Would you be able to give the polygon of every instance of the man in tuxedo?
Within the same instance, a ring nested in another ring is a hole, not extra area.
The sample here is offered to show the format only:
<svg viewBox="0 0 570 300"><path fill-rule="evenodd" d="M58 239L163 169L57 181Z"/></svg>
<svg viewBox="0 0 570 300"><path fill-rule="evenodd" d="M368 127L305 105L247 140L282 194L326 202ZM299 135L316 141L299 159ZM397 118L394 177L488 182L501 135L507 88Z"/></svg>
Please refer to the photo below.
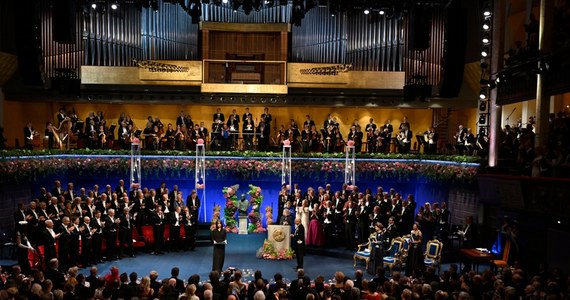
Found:
<svg viewBox="0 0 570 300"><path fill-rule="evenodd" d="M295 218L295 230L293 234L291 234L292 238L292 243L295 253L297 261L297 265L295 269L302 269L304 262L304 256L306 244L305 243L305 229L301 222L301 218Z"/></svg>
<svg viewBox="0 0 570 300"><path fill-rule="evenodd" d="M123 214L119 216L120 221L119 224L119 239L120 243L119 250L121 256L128 255L131 257L134 257L133 242L132 233L134 220L133 216L130 212L129 207L123 207ZM126 253L124 253L124 248L126 248Z"/></svg>
<svg viewBox="0 0 570 300"><path fill-rule="evenodd" d="M182 212L181 210L181 206L177 206L169 215L170 230L170 250L177 252L180 247L180 235L183 218Z"/></svg>
<svg viewBox="0 0 570 300"><path fill-rule="evenodd" d="M347 241L346 249L350 250L354 250L355 245L354 236L355 238L357 220L356 209L354 206L354 202L349 200L348 202L348 207L344 211L344 219L345 239L346 243Z"/></svg>
<svg viewBox="0 0 570 300"><path fill-rule="evenodd" d="M184 111L182 110L176 120L176 124L177 126L180 125L182 127L186 128L190 128L190 129L192 128L187 125L189 125L187 119L186 119Z"/></svg>
<svg viewBox="0 0 570 300"><path fill-rule="evenodd" d="M122 196L126 191L127 193L127 189L124 185L124 180L120 179L122 180L119 180L119 185L115 188L115 192L116 194ZM109 194L108 196L110 196Z"/></svg>
<svg viewBox="0 0 570 300"><path fill-rule="evenodd" d="M267 128L267 132L269 133L270 132L272 117L269 111L268 107L266 107L264 108L264 112L261 116L261 122L262 120Z"/></svg>
<svg viewBox="0 0 570 300"><path fill-rule="evenodd" d="M34 149L33 148L33 142L34 134L36 133L33 128L31 122L28 122L26 126L23 131L24 131L24 148L30 150Z"/></svg>
<svg viewBox="0 0 570 300"><path fill-rule="evenodd" d="M219 122L218 121L222 123L225 122L225 118L223 113L221 112L221 108L218 107L215 114L213 116L213 122L215 123Z"/></svg>
<svg viewBox="0 0 570 300"><path fill-rule="evenodd" d="M197 231L197 222L192 212L188 206L184 207L183 216L182 222L185 230L185 250L189 249L193 251L195 250L196 244L195 232Z"/></svg>
<svg viewBox="0 0 570 300"><path fill-rule="evenodd" d="M101 211L97 210L94 214L94 218L90 220L90 226L89 226L92 230L92 255L91 259L93 263L102 263L101 256L101 252L103 237L103 225L104 223L101 217Z"/></svg>
<svg viewBox="0 0 570 300"><path fill-rule="evenodd" d="M54 187L51 192L51 194L52 196L57 198L58 197L64 192L61 186L61 182L59 180L55 180L54 183Z"/></svg>
<svg viewBox="0 0 570 300"><path fill-rule="evenodd" d="M45 223L46 228L42 234L42 242L40 243L44 245L44 254L45 264L49 264L52 259L56 258L57 254L55 244L56 246L56 241L61 235L61 233L55 233L54 229L54 222L51 220L46 220Z"/></svg>
<svg viewBox="0 0 570 300"><path fill-rule="evenodd" d="M196 190L192 190L190 195L187 198L186 202L186 206L188 207L193 218L192 222L197 222L198 220L200 204L200 200L197 194Z"/></svg>
<svg viewBox="0 0 570 300"><path fill-rule="evenodd" d="M260 151L267 151L267 150L269 143L269 138L270 132L268 124L263 121L259 123L259 124L256 131L257 131L258 149Z"/></svg>
<svg viewBox="0 0 570 300"><path fill-rule="evenodd" d="M91 220L90 216L84 216L82 221L82 225L80 226L81 244L81 255L79 259L79 264L85 267L90 266L91 253L92 245L93 235L96 230L90 226Z"/></svg>
<svg viewBox="0 0 570 300"><path fill-rule="evenodd" d="M397 237L399 235L397 225L396 227L395 220L395 216L394 218L393 216L388 219L388 225L384 234L386 239L389 240L389 244L391 242L393 238Z"/></svg>
<svg viewBox="0 0 570 300"><path fill-rule="evenodd" d="M104 224L103 229L107 251L106 257L108 261L114 260L118 259L117 248L117 231L120 221L120 220L115 214L115 209L108 209L107 214L105 219L104 217Z"/></svg>
<svg viewBox="0 0 570 300"><path fill-rule="evenodd" d="M242 122L244 122L247 118L248 120L248 116L251 120L252 119L252 115L249 110L249 107L247 107L245 108L245 112L242 116Z"/></svg>
<svg viewBox="0 0 570 300"><path fill-rule="evenodd" d="M466 222L463 229L457 233L461 236L463 242L462 247L464 249L473 249L475 246L475 238L477 234L477 230L475 224L473 224L473 216L466 216ZM468 259L464 259L463 262L465 266L462 271L464 273L471 271L471 261Z"/></svg>
<svg viewBox="0 0 570 300"><path fill-rule="evenodd" d="M153 254L158 255L163 254L164 234L165 215L162 209L162 205L156 205L155 209L151 210L150 214L153 225L153 234L155 245Z"/></svg>

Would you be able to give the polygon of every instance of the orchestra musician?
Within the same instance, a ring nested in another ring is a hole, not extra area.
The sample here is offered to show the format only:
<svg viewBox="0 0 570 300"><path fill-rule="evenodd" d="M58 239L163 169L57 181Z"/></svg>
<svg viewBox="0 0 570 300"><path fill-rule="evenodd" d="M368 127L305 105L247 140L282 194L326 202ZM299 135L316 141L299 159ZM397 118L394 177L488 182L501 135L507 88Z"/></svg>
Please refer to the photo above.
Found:
<svg viewBox="0 0 570 300"><path fill-rule="evenodd" d="M270 128L271 129L272 116L269 112L268 106L264 108L264 112L261 116L260 121L262 121L265 123L265 127L267 127L267 132L269 133L271 132Z"/></svg>
<svg viewBox="0 0 570 300"><path fill-rule="evenodd" d="M365 131L367 135L367 152L372 153L376 152L378 143L377 126L374 122L374 118L370 118L368 123L365 127Z"/></svg>
<svg viewBox="0 0 570 300"><path fill-rule="evenodd" d="M253 120L251 114L248 114L245 119L242 126L243 126L242 130L243 134L243 138L246 151L247 150L251 150L253 147L253 136L255 131L255 125Z"/></svg>
<svg viewBox="0 0 570 300"><path fill-rule="evenodd" d="M105 128L104 123L99 123L99 127L97 133L97 143L96 147L100 149L105 149L107 144L107 132Z"/></svg>
<svg viewBox="0 0 570 300"><path fill-rule="evenodd" d="M397 137L399 149L399 153L407 154L410 151L412 138L413 137L412 132L405 124L403 127L402 125L400 132Z"/></svg>
<svg viewBox="0 0 570 300"><path fill-rule="evenodd" d="M161 149L165 148L168 149L173 150L174 148L174 139L176 131L174 129L172 123L168 123L164 136L161 137Z"/></svg>
<svg viewBox="0 0 570 300"><path fill-rule="evenodd" d="M301 136L302 150L304 153L308 153L310 148L310 144L309 141L311 136L311 132L308 124L304 124L304 128L302 132L301 131Z"/></svg>
<svg viewBox="0 0 570 300"><path fill-rule="evenodd" d="M246 122L245 121L249 116L251 120L253 117L249 110L249 107L246 107L245 110L245 112L242 116L242 122Z"/></svg>
<svg viewBox="0 0 570 300"><path fill-rule="evenodd" d="M121 123L121 126L118 133L119 139L119 144L122 149L128 149L130 142L130 137L131 133L128 128L126 119Z"/></svg>
<svg viewBox="0 0 570 300"><path fill-rule="evenodd" d="M464 139L466 154L468 155L472 155L473 153L476 141L476 140L471 128L467 128L467 132Z"/></svg>
<svg viewBox="0 0 570 300"><path fill-rule="evenodd" d="M458 155L463 155L465 148L465 139L467 135L467 129L462 126L464 125L458 125L458 130L454 136L455 145L453 147Z"/></svg>
<svg viewBox="0 0 570 300"><path fill-rule="evenodd" d="M310 131L309 142L309 150L311 151L322 152L321 135L314 124L313 126L312 124Z"/></svg>
<svg viewBox="0 0 570 300"><path fill-rule="evenodd" d="M175 141L175 149L180 150L185 150L186 146L185 139L185 135L182 128L182 125L177 125L177 127L173 137Z"/></svg>
<svg viewBox="0 0 570 300"><path fill-rule="evenodd" d="M392 138L393 127L390 120L388 118L385 123L382 127L382 131L380 132L379 139L381 143L379 147L379 151L383 153L389 152L391 148L389 148Z"/></svg>
<svg viewBox="0 0 570 300"><path fill-rule="evenodd" d="M33 141L34 137L39 135L39 133L34 130L31 122L28 122L26 126L23 131L24 131L24 148L29 150L33 150Z"/></svg>
<svg viewBox="0 0 570 300"><path fill-rule="evenodd" d="M439 135L436 131L435 133L435 129L432 125L424 134L424 140L423 138L424 146L424 152L427 154L435 154L437 151L437 142L439 138Z"/></svg>
<svg viewBox="0 0 570 300"><path fill-rule="evenodd" d="M216 112L213 116L213 122L214 124L218 123L218 120L223 123L225 121L225 117L223 113L221 112L221 108L218 107L216 110Z"/></svg>
<svg viewBox="0 0 570 300"><path fill-rule="evenodd" d="M48 149L54 149L55 147L55 137L57 133L54 132L54 128L52 123L50 122L46 122L46 128L44 134L48 139Z"/></svg>

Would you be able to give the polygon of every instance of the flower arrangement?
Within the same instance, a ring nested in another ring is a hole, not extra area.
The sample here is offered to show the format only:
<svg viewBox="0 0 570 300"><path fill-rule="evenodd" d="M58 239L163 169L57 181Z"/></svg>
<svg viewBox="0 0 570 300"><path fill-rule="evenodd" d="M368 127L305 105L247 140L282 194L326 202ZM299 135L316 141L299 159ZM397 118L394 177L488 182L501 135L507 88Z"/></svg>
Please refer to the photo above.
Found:
<svg viewBox="0 0 570 300"><path fill-rule="evenodd" d="M249 223L248 228L248 232L252 233L253 232L261 233L266 231L262 224L261 219L260 208L263 201L263 196L261 193L261 188L250 184L249 187L249 191L251 211L248 215Z"/></svg>
<svg viewBox="0 0 570 300"><path fill-rule="evenodd" d="M267 239L266 238L260 252L259 257L264 259L279 260L289 260L293 258L294 256L294 251L291 249L284 250L278 251L275 247L273 243Z"/></svg>
<svg viewBox="0 0 570 300"><path fill-rule="evenodd" d="M33 181L38 178L67 173L90 176L103 176L120 173L127 174L130 168L130 158L125 156L54 156L40 157L6 157L0 158L0 180L5 182ZM389 178L404 181L408 180L414 176L420 176L427 181L436 182L474 182L478 172L478 165L459 163L447 163L443 161L425 161L415 160L392 161L370 160L356 162L356 170L357 176L364 176L379 179ZM237 159L217 157L206 161L206 168L208 172L214 172L221 177L231 174L243 179L252 178L258 178L265 175L280 175L281 169L281 161L276 158ZM141 168L144 176L153 176L192 177L194 173L195 162L188 157L164 157L160 158L143 156L141 160ZM342 176L344 169L344 161L340 159L333 159L327 160L306 158L292 161L292 172L294 176L305 177L313 177ZM204 188L203 182L197 182L196 189Z"/></svg>
<svg viewBox="0 0 570 300"><path fill-rule="evenodd" d="M273 224L273 223L272 206L266 206L265 209L266 225L268 226Z"/></svg>
<svg viewBox="0 0 570 300"><path fill-rule="evenodd" d="M213 215L212 217L210 229L213 230L215 229L215 223L220 219L221 215L220 210L221 212L221 206L219 205L214 205L213 211Z"/></svg>
<svg viewBox="0 0 570 300"><path fill-rule="evenodd" d="M238 184L228 187L224 187L222 191L226 200L226 205L224 211L225 220L226 224L226 231L231 232L238 233L237 223L234 216L237 210L237 202L238 200L236 194L239 188Z"/></svg>

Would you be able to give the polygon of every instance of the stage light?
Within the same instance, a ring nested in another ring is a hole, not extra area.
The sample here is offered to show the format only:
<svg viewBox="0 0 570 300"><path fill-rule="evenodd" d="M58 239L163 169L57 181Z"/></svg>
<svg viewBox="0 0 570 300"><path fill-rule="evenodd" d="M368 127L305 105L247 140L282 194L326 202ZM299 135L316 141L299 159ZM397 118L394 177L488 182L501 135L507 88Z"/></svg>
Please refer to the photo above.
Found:
<svg viewBox="0 0 570 300"><path fill-rule="evenodd" d="M118 5L114 3L112 4L111 5L112 10L117 10L118 9Z"/></svg>
<svg viewBox="0 0 570 300"><path fill-rule="evenodd" d="M370 11L369 9L364 9L364 14L367 15L371 12Z"/></svg>
<svg viewBox="0 0 570 300"><path fill-rule="evenodd" d="M96 9L97 7L97 5L94 1L91 5L92 10L93 9Z"/></svg>
<svg viewBox="0 0 570 300"><path fill-rule="evenodd" d="M478 123L481 124L486 124L486 117L483 113L482 115L480 115Z"/></svg>
<svg viewBox="0 0 570 300"><path fill-rule="evenodd" d="M481 101L479 107L479 111L482 112L486 112L487 108L487 101Z"/></svg>
<svg viewBox="0 0 570 300"><path fill-rule="evenodd" d="M385 10L381 9L379 12L380 15L385 15Z"/></svg>
<svg viewBox="0 0 570 300"><path fill-rule="evenodd" d="M222 3L227 4L229 0L222 0Z"/></svg>
<svg viewBox="0 0 570 300"><path fill-rule="evenodd" d="M487 17L491 16L492 12L491 13L491 9L490 7L486 7L483 12L483 16L486 17Z"/></svg>
<svg viewBox="0 0 570 300"><path fill-rule="evenodd" d="M482 40L483 43L485 44L489 44L490 42L490 38L489 33L484 33Z"/></svg>
<svg viewBox="0 0 570 300"><path fill-rule="evenodd" d="M480 92L479 97L481 100L486 99L486 92L483 88Z"/></svg>
<svg viewBox="0 0 570 300"><path fill-rule="evenodd" d="M489 55L488 48L489 47L483 47L482 51L481 52L481 56L483 57L487 57Z"/></svg>
<svg viewBox="0 0 570 300"><path fill-rule="evenodd" d="M490 21L489 20L485 20L483 23L483 26L482 26L484 30L489 30L491 25Z"/></svg>

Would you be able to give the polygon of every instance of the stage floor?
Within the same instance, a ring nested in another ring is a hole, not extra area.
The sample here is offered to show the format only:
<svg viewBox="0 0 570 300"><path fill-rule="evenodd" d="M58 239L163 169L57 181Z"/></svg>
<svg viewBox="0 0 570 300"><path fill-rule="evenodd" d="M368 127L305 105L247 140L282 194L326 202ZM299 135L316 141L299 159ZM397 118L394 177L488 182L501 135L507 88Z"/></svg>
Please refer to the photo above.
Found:
<svg viewBox="0 0 570 300"><path fill-rule="evenodd" d="M118 266L120 273L127 273L136 272L140 278L148 275L150 271L154 270L158 272L161 279L170 277L170 270L174 267L180 267L180 278L186 280L193 274L198 274L203 281L207 280L212 267L212 247L201 242L194 251L167 252L163 255L156 256L145 252L140 252L133 258L125 258L115 261L102 263L97 265L100 276L107 274L112 266ZM257 258L256 253L267 237L267 233L256 233L245 235L240 235L231 233L227 235L228 241L226 252L224 268L233 267L244 271L246 282L252 279L254 270L261 270L265 279L271 280L276 272L281 273L288 282L296 277L296 260L266 260ZM305 257L304 268L308 276L312 279L319 275L324 276L326 280L332 280L335 272L340 271L353 278L355 270L360 269L364 271L366 279L373 276L365 272L365 265L363 261L359 261L356 267L353 266L353 251L346 250L342 247L324 249L309 248ZM5 257L0 263L5 269L17 262ZM449 263L443 263L441 271L449 269ZM90 269L81 269L80 273L88 275ZM482 266L481 271L486 267Z"/></svg>

